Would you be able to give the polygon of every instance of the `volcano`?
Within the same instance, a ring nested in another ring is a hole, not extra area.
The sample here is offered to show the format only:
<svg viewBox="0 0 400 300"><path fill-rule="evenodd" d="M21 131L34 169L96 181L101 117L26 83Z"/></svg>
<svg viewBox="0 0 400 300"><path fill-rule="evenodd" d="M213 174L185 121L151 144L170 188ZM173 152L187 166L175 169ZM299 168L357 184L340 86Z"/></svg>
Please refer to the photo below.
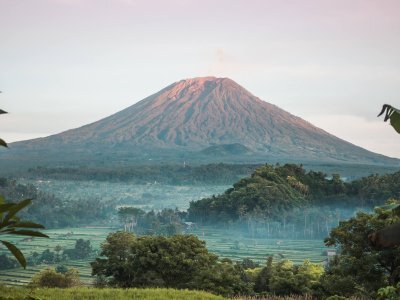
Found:
<svg viewBox="0 0 400 300"><path fill-rule="evenodd" d="M277 160L308 161L328 161L392 165L398 164L399 160L374 153L336 137L302 119L260 99L229 78L203 77L179 81L119 112L93 123L48 137L14 143L9 146L15 149L6 154L16 153L25 155L35 153L36 158L44 159L50 155L60 153L57 159L62 160L66 157L84 157L88 159L98 156L116 157L120 158L134 156L141 160L146 156L160 157L168 153L170 157L181 157L187 155L207 160L207 156L214 159L219 156L224 157L235 157L239 162L257 158L260 162L270 158Z"/></svg>

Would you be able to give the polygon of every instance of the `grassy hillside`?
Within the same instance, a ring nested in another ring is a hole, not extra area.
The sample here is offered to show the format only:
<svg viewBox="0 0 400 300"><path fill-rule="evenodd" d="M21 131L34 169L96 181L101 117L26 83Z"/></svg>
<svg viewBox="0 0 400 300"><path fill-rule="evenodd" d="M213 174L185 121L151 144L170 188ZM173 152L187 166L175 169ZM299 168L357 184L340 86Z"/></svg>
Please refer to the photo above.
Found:
<svg viewBox="0 0 400 300"><path fill-rule="evenodd" d="M0 299L11 299L15 300L32 299L38 299L45 300L49 299L66 300L77 300L86 299L107 300L111 299L115 300L132 299L142 299L161 300L165 299L200 300L217 300L224 299L223 297L210 294L205 292L197 291L166 289L106 289L84 288L85 287L64 289L52 288L42 288L31 290L27 288L19 287L10 287L0 286Z"/></svg>

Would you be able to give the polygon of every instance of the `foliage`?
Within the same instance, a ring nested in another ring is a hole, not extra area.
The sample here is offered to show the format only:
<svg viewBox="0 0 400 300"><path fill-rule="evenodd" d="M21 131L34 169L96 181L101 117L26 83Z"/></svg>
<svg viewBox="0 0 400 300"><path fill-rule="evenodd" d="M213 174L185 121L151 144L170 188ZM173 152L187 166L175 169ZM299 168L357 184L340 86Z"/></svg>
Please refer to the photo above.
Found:
<svg viewBox="0 0 400 300"><path fill-rule="evenodd" d="M316 286L319 284L319 280L324 271L322 265L310 263L307 259L303 264L297 266L288 260L284 260L274 263L272 257L268 257L266 267L262 268L255 280L255 285L254 290L258 293L268 293L278 295L289 295L296 294L300 295L311 294Z"/></svg>
<svg viewBox="0 0 400 300"><path fill-rule="evenodd" d="M116 204L105 201L101 201L97 198L86 197L81 199L61 199L51 194L39 191L37 187L31 184L21 184L14 180L4 178L0 178L0 193L11 202L16 202L23 197L28 197L36 200L20 214L21 218L25 218L42 223L47 227L62 227L75 226L78 224L87 224L94 221L103 220L109 218L114 210Z"/></svg>
<svg viewBox="0 0 400 300"><path fill-rule="evenodd" d="M77 269L72 268L65 272L65 274L55 271L57 270L47 268L41 271L33 276L30 285L34 287L47 287L51 288L55 287L60 288L67 288L81 285L79 277L79 273Z"/></svg>
<svg viewBox="0 0 400 300"><path fill-rule="evenodd" d="M158 287L200 289L226 295L248 292L251 290L250 285L243 281L243 269L234 265L230 260L218 261L217 256L208 252L203 241L189 235L184 236L180 235L169 237L153 236L135 237L132 233L122 232L117 232L109 235L102 245L101 257L92 263L92 275L107 277L110 285L120 287Z"/></svg>
<svg viewBox="0 0 400 300"><path fill-rule="evenodd" d="M20 218L16 214L31 203L31 199L23 200L17 203L6 203L4 198L0 197L0 235L12 235L38 237L44 237L48 238L48 236L38 231L30 229L41 229L45 228L41 225L33 222L20 220ZM9 242L5 240L0 240L15 257L21 265L25 268L26 266L26 260L24 256L20 250L16 246Z"/></svg>
<svg viewBox="0 0 400 300"><path fill-rule="evenodd" d="M200 223L211 224L233 224L237 223L246 224L250 232L254 232L256 227L265 226L269 232L270 225L274 222L278 222L285 227L289 223L298 229L304 222L304 233L311 228L306 223L307 215L316 208L315 215L310 218L315 224L312 231L320 232L319 236L328 235L331 221L345 217L338 215L340 206L355 210L359 206L370 208L382 204L385 199L396 196L400 193L400 172L384 175L374 175L350 182L344 182L338 174L333 174L331 178L321 172L310 171L306 172L302 166L291 164L273 166L268 164L255 170L251 176L240 180L223 194L191 202L188 210L189 220Z"/></svg>
<svg viewBox="0 0 400 300"><path fill-rule="evenodd" d="M322 284L327 293L348 296L358 294L362 296L366 296L376 297L376 291L380 288L400 282L400 249L394 248L381 251L372 247L368 239L368 235L372 232L379 230L391 224L400 220L400 217L390 209L380 208L378 206L373 214L358 213L357 216L347 221L340 222L339 226L333 230L330 235L325 241L327 246L336 246L340 247L341 252L339 257L331 261L326 273L322 279ZM400 204L398 200L389 200L387 204ZM342 284L338 284L339 279ZM335 281L335 285L331 284Z"/></svg>
<svg viewBox="0 0 400 300"><path fill-rule="evenodd" d="M377 293L378 297L379 300L399 300L400 298L400 282L399 282L395 285L397 286L389 286L380 288Z"/></svg>
<svg viewBox="0 0 400 300"><path fill-rule="evenodd" d="M4 198L0 195L0 235L8 234L9 235L16 235L42 237L48 237L48 236L38 231L32 230L30 229L42 229L45 228L41 225L33 222L21 220L17 215L20 211L31 203L31 199L23 200L17 203L6 203ZM26 260L24 256L20 250L13 244L3 239L0 241L14 256L20 264L21 266L26 267ZM7 143L2 139L0 139L0 146L7 147ZM0 109L0 114L5 114L5 111Z"/></svg>
<svg viewBox="0 0 400 300"><path fill-rule="evenodd" d="M384 119L385 123L388 119L390 119L390 123L392 126L396 131L396 132L400 133L400 110L393 107L391 105L385 104L382 109L378 117L385 113L385 117Z"/></svg>
<svg viewBox="0 0 400 300"><path fill-rule="evenodd" d="M63 251L63 255L64 255L71 259L84 259L90 256L92 252L93 251L89 240L78 239L75 244L75 245L74 249L66 249Z"/></svg>
<svg viewBox="0 0 400 300"><path fill-rule="evenodd" d="M0 270L8 269L12 269L17 267L18 265L17 261L8 257L7 255L3 253L3 254L0 255Z"/></svg>
<svg viewBox="0 0 400 300"><path fill-rule="evenodd" d="M249 258L245 258L241 261L237 262L237 266L238 265L245 270L248 269L254 269L260 267L259 263L255 262Z"/></svg>

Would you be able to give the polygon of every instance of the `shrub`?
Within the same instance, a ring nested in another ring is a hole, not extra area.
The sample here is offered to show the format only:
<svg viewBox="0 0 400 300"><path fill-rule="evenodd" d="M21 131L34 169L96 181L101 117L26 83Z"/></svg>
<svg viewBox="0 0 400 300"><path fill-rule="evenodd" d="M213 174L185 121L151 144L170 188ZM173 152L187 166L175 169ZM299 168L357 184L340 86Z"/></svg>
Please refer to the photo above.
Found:
<svg viewBox="0 0 400 300"><path fill-rule="evenodd" d="M65 288L77 286L81 285L79 277L79 273L77 269L72 268L68 270L65 274L59 273L52 269L47 268L41 271L32 277L31 283L30 285L34 287L47 287L51 288L52 287Z"/></svg>

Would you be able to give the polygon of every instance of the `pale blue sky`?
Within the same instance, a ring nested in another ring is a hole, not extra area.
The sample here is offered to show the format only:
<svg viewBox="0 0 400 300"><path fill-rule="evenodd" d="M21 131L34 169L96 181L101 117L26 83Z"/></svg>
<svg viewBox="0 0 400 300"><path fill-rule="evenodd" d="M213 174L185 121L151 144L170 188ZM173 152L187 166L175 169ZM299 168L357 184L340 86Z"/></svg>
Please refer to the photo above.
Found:
<svg viewBox="0 0 400 300"><path fill-rule="evenodd" d="M0 0L0 91L0 107L12 113L0 117L0 136L10 141L44 136L86 124L125 108L168 85L181 79L202 76L230 77L257 96L303 118L337 136L373 151L400 158L400 136L376 116L384 102L400 107L400 1L340 0L291 1L249 0L192 1L188 0L157 1L127 0L102 1L56 0Z"/></svg>

